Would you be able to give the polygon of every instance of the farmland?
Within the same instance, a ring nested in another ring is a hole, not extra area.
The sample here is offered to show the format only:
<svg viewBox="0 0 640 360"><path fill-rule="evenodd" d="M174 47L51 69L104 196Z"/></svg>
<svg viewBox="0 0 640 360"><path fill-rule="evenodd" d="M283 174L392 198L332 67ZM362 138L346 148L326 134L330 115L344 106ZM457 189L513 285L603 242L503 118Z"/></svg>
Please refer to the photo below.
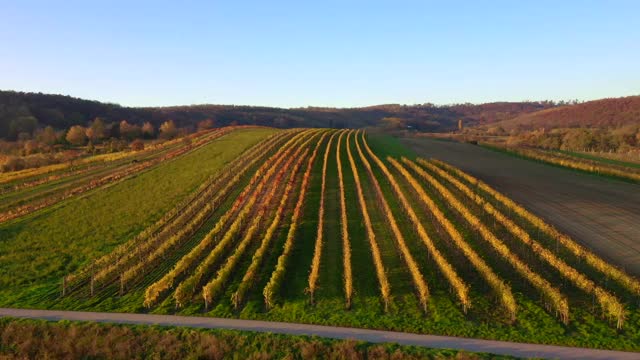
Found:
<svg viewBox="0 0 640 360"><path fill-rule="evenodd" d="M443 160L462 169L486 182L535 213L562 231L635 276L640 276L640 249L638 245L640 229L640 196L639 185L622 181L606 176L600 176L583 173L526 159L468 144L446 141L407 138L402 141L422 156Z"/></svg>
<svg viewBox="0 0 640 360"><path fill-rule="evenodd" d="M237 129L211 139L198 148L112 186L102 187L0 225L0 258L2 281L0 305L48 308L140 312L260 319L398 330L414 332L617 349L637 350L640 343L639 280L603 259L485 183L444 162L422 159L391 136L355 130L307 129L276 130L257 128Z"/></svg>
<svg viewBox="0 0 640 360"><path fill-rule="evenodd" d="M640 181L640 169L638 164L622 162L594 156L585 155L578 153L555 151L531 148L507 147L494 144L483 144L484 146L497 151L503 151L509 154L557 166L576 170L582 172L601 175L636 183Z"/></svg>

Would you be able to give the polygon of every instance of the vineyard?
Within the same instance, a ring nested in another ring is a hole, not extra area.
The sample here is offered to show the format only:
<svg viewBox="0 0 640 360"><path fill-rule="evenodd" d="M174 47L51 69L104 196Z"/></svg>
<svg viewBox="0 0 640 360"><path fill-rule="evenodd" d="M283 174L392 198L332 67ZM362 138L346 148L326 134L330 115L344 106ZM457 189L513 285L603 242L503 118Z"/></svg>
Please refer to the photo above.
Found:
<svg viewBox="0 0 640 360"><path fill-rule="evenodd" d="M99 155L87 158L74 165L68 163L52 165L13 173L6 173L0 174L0 198L3 202L0 206L0 223L21 217L83 193L127 178L196 149L234 130L239 127L229 127L208 131L203 131L178 140L169 141L163 144L138 152L124 152L113 154Z"/></svg>
<svg viewBox="0 0 640 360"><path fill-rule="evenodd" d="M638 350L640 342L640 280L617 268L485 183L442 161L418 158L388 136L356 130L294 129L275 131L240 153L146 227L128 233L117 246L87 258L82 265L61 274L45 296L30 299L38 304L61 308L206 315L355 326L454 335ZM213 132L202 139L202 146L227 133Z"/></svg>
<svg viewBox="0 0 640 360"><path fill-rule="evenodd" d="M631 182L640 182L640 169L637 163L629 163L575 153L547 150L534 148L512 147L488 143L482 145L488 148L509 153L521 157L553 165L590 173L602 175Z"/></svg>

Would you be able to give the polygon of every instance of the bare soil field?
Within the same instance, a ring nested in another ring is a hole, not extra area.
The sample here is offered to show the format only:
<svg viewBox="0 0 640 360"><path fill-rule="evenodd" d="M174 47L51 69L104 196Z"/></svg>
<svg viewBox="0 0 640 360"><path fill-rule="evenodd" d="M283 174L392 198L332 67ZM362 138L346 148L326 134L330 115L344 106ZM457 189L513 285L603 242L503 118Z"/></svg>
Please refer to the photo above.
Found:
<svg viewBox="0 0 640 360"><path fill-rule="evenodd" d="M488 150L475 145L422 138L406 138L401 140L421 157L440 159L460 168L487 183L524 206L595 252L634 275L640 276L640 185L623 182L595 175L583 174L575 171L543 164Z"/></svg>

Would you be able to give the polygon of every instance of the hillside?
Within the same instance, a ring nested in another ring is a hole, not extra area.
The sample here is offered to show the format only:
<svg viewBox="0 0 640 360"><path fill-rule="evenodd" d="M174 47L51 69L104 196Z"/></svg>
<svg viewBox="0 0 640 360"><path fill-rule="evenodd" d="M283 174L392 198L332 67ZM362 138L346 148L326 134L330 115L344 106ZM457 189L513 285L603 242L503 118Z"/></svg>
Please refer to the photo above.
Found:
<svg viewBox="0 0 640 360"><path fill-rule="evenodd" d="M356 128L379 125L382 118L399 118L401 126L407 126L420 131L447 131L455 129L459 119L463 119L466 125L485 124L514 117L523 114L555 106L550 102L521 102L515 103L501 102L477 105L471 104L460 104L437 106L432 104L410 105L389 104L358 108L335 108L313 107L287 109L283 108L229 105L202 105L144 108L134 108L65 96L11 91L0 91L0 138L15 140L20 133L32 133L38 128L42 128L49 125L58 130L64 130L74 125L86 125L98 116L108 123L124 120L139 125L148 120L156 127L168 119L173 119L178 126L193 129L199 121L206 119L214 119L216 126L225 126L230 124L271 126L280 128L309 127Z"/></svg>
<svg viewBox="0 0 640 360"><path fill-rule="evenodd" d="M550 108L520 115L516 117L498 122L493 126L500 126L505 130L531 130L543 128L547 129L584 127L603 128L618 128L640 123L640 96L631 96L629 97L604 99L592 101L574 105Z"/></svg>

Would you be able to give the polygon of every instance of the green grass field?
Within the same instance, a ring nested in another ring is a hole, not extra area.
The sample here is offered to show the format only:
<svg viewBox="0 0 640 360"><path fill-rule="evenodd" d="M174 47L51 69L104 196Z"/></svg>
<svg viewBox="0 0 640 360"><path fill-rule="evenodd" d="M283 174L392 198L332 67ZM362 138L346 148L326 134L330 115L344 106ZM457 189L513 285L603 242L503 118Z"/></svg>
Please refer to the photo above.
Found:
<svg viewBox="0 0 640 360"><path fill-rule="evenodd" d="M510 324L494 292L451 240L444 229L398 171L391 170L415 212L436 246L469 286L472 306L466 314L429 252L419 238L381 169L365 154L409 249L429 287L431 295L426 314L420 307L411 275L399 250L385 214L351 136L349 145L355 161L385 271L390 283L392 300L387 312L384 307L361 212L356 195L356 185L343 140L341 153L352 256L354 298L351 308L345 309L342 244L335 140L328 157L323 250L315 305L310 303L307 288L317 230L323 156L328 137L322 142L312 169L302 217L295 234L291 255L286 260L286 271L273 308L265 308L263 291L283 250L306 162L295 176L295 185L285 214L242 306L236 310L229 299L240 283L263 234L274 215L274 203L266 204L266 220L227 280L221 294L207 310L199 292L186 307L177 308L171 292L164 294L161 303L148 309L143 306L145 288L169 271L179 259L198 243L228 209L259 166L269 161L261 162L244 174L233 193L212 215L202 228L160 264L153 266L142 281L121 297L113 285L91 297L85 293L59 297L62 276L86 266L94 259L135 236L197 187L210 175L223 170L222 166L246 149L274 131L266 129L236 131L198 150L111 187L100 189L0 227L1 306L188 314L349 326L448 335L626 350L640 350L640 315L637 295L604 276L561 247L554 250L569 264L621 299L628 311L624 327L616 330L615 321L606 320L594 299L575 287L556 270L540 259L472 201L463 201L511 251L521 258L534 271L557 286L569 300L571 315L569 323L564 325L527 280L510 266L448 202L435 188L421 180L425 191L461 234L464 239L511 288L518 306L517 320ZM394 138L380 133L370 133L366 138L373 152L391 169L387 156L415 159L416 155ZM487 194L478 192L546 247L554 248L553 239L544 236L526 220L512 214ZM225 258L231 255L241 236L236 236L222 257L208 273L206 281L213 279ZM434 177L460 199L465 197L441 176L434 173ZM306 146L312 152L320 136L307 131L300 139L312 139ZM273 155L287 146L280 145L264 156Z"/></svg>

